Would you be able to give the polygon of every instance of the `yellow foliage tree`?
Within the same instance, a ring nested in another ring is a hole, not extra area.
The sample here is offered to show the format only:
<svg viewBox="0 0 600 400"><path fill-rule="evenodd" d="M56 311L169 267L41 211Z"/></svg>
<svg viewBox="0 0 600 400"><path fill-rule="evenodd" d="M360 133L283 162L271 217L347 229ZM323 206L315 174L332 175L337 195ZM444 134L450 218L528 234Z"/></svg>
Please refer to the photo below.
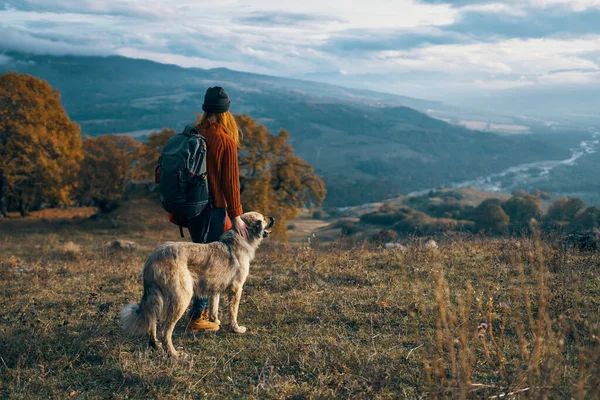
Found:
<svg viewBox="0 0 600 400"><path fill-rule="evenodd" d="M81 204L98 206L102 212L110 211L118 206L128 185L134 177L140 158L140 153L145 150L143 144L126 135L117 135L113 134L92 138L88 137L83 140L83 147L85 154L79 173L78 199Z"/></svg>
<svg viewBox="0 0 600 400"><path fill-rule="evenodd" d="M237 122L243 133L242 147L240 151L240 176L242 195L242 202L246 210L256 210L276 217L275 234L282 239L287 238L287 222L298 217L300 207L320 206L326 195L325 185L322 179L314 174L313 168L299 157L295 156L293 147L288 143L289 133L283 129L275 136L262 125L258 125L250 116L237 116Z"/></svg>
<svg viewBox="0 0 600 400"><path fill-rule="evenodd" d="M69 203L75 187L76 178L83 155L79 127L70 120L60 102L60 94L45 81L28 75L10 72L0 76L0 161L0 215L6 215L9 208L19 210L24 217L30 209L45 205L56 205Z"/></svg>
<svg viewBox="0 0 600 400"><path fill-rule="evenodd" d="M134 179L142 181L146 181L150 179L154 180L154 172L162 150L170 138L177 133L173 130L168 128L164 128L159 132L154 132L149 135L148 139L140 149L137 156L137 164L133 174Z"/></svg>
<svg viewBox="0 0 600 400"><path fill-rule="evenodd" d="M294 154L293 147L288 143L289 133L283 130L278 135L274 135L263 126L257 124L250 116L236 116L237 124L244 133L239 154L242 203L245 209L257 211L274 216L276 220L274 231L277 236L285 239L287 235L287 221L297 218L300 207L320 206L325 197L326 192L323 180L315 174L312 167ZM162 131L151 134L147 142L137 154L139 162L138 176L151 176L159 156L167 141L176 133L171 129L163 129Z"/></svg>

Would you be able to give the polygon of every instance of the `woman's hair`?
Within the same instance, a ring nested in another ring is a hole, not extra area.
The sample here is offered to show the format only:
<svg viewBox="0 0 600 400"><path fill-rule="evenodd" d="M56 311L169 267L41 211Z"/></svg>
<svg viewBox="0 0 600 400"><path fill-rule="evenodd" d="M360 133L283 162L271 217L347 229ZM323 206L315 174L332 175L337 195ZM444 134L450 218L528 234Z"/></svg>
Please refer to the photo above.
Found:
<svg viewBox="0 0 600 400"><path fill-rule="evenodd" d="M228 135L233 138L238 146L240 145L240 138L238 126L233 115L228 111L222 113L210 113L204 112L201 116L199 120L198 127L202 129L207 129L214 120L222 126L227 134Z"/></svg>

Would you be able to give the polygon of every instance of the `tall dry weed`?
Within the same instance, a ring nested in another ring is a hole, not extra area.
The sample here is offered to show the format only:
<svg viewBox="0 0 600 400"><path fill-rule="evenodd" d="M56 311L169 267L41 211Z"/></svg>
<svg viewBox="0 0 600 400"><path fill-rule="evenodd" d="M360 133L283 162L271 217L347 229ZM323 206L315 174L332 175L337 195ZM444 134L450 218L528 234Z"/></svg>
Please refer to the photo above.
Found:
<svg viewBox="0 0 600 400"><path fill-rule="evenodd" d="M435 332L430 342L423 350L424 369L432 397L447 396L464 399L475 397L502 398L548 398L572 395L579 399L600 397L598 321L587 321L578 314L578 307L560 308L552 301L558 298L573 305L581 302L577 281L567 272L557 277L549 272L546 266L547 255L554 257L556 251L548 247L536 232L524 246L515 246L510 253L511 262L496 267L504 269L507 282L490 282L484 290L475 291L470 280L460 287L450 285L445 277L443 264L438 264L433 277L433 285L437 307L435 319ZM576 371L566 371L575 367Z"/></svg>

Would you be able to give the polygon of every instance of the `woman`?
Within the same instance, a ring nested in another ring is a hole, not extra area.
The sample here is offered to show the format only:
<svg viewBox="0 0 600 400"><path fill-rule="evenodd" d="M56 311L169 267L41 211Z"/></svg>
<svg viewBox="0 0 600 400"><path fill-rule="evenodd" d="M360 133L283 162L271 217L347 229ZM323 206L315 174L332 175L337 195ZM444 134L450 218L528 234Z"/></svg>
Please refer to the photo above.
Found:
<svg viewBox="0 0 600 400"><path fill-rule="evenodd" d="M247 237L247 228L241 217L243 212L240 200L240 187L237 151L239 144L239 131L233 115L229 112L230 100L224 89L220 87L212 87L207 90L202 108L204 112L197 125L201 134L206 138L208 145L206 161L209 189L213 204L199 216L188 221L188 227L193 243L208 243L217 241L224 231L228 215L234 229L243 237ZM218 322L208 321L207 300L194 297L188 328L192 330L216 331L220 328Z"/></svg>

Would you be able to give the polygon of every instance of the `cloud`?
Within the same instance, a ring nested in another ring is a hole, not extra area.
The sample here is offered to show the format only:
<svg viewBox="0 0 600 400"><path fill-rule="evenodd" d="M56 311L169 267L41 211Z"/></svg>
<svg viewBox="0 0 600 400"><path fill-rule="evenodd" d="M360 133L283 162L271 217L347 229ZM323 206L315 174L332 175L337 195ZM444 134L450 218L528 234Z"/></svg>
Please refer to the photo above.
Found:
<svg viewBox="0 0 600 400"><path fill-rule="evenodd" d="M111 53L113 49L104 45L93 46L72 44L61 41L54 41L50 39L37 37L26 32L0 26L0 49L6 51L14 51L44 55L66 55L70 54L93 55L107 55Z"/></svg>
<svg viewBox="0 0 600 400"><path fill-rule="evenodd" d="M161 19L172 12L168 4L174 2L112 0L106 1L84 0L55 0L51 1L43 0L5 0L5 4L14 9L19 10L43 12L68 13L121 16L145 19Z"/></svg>
<svg viewBox="0 0 600 400"><path fill-rule="evenodd" d="M343 78L325 80L346 85L420 97L450 101L458 96L466 96L474 93L517 88L571 84L575 85L600 84L598 79L600 56L600 35L566 39L509 39L492 42L479 42L460 44L430 45L404 50L391 50L366 53L354 58L345 58L336 67L345 71ZM380 77L365 76L366 72Z"/></svg>
<svg viewBox="0 0 600 400"><path fill-rule="evenodd" d="M471 10L461 15L460 19L446 30L453 32L466 33L481 40L494 37L527 38L536 38L561 36L572 37L582 35L599 33L600 9L595 9L574 13L566 13L562 10L548 9L526 14L512 13L491 13Z"/></svg>
<svg viewBox="0 0 600 400"><path fill-rule="evenodd" d="M600 0L464 0L460 1L440 0L302 0L255 0L251 2L236 0L205 1L191 0L5 0L0 11L0 50L23 51L41 54L117 54L192 67L212 68L221 66L233 69L282 76L312 76L339 83L418 96L432 95L446 91L485 90L532 85L551 85L560 82L595 82L600 58L599 38Z"/></svg>
<svg viewBox="0 0 600 400"><path fill-rule="evenodd" d="M556 6L560 6L579 12L587 10L593 8L600 8L600 0L528 0L528 3L532 6L542 8L546 8Z"/></svg>
<svg viewBox="0 0 600 400"><path fill-rule="evenodd" d="M372 28L393 29L426 26L441 26L451 24L458 15L458 11L454 10L452 6L444 4L425 4L418 0L372 0L368 2L361 0L330 0L326 1L308 0L303 1L291 0L281 0L277 2L270 0L254 0L251 5L241 1L229 1L229 10L236 10L242 17L246 17L251 13L283 15L289 14L301 16L308 15L327 20L338 21L338 26L326 26L326 29L349 29Z"/></svg>
<svg viewBox="0 0 600 400"><path fill-rule="evenodd" d="M389 67L396 68L456 71L455 72L475 70L492 74L542 74L552 70L565 69L600 69L595 55L600 51L600 35L570 40L546 39L513 39L490 43L481 43L458 45L447 45L431 46L405 51L385 51L376 53L374 59Z"/></svg>
<svg viewBox="0 0 600 400"><path fill-rule="evenodd" d="M343 22L343 20L330 16L300 13L280 12L253 12L236 20L241 24L248 25L267 26L271 25L284 26L310 24L337 23Z"/></svg>
<svg viewBox="0 0 600 400"><path fill-rule="evenodd" d="M169 53L164 53L138 50L133 48L122 48L117 51L117 54L125 57L152 60L160 63L177 65L188 68L192 68L192 67L205 69L220 68L228 68L234 70L244 70L244 64L233 62L227 62L211 60L206 58L198 57L191 57ZM258 69L257 73L266 73L269 71Z"/></svg>
<svg viewBox="0 0 600 400"><path fill-rule="evenodd" d="M421 0L422 3L441 5L440 4L446 5L450 5L456 7L460 7L470 5L487 4L492 3L496 3L496 0Z"/></svg>
<svg viewBox="0 0 600 400"><path fill-rule="evenodd" d="M493 0L422 0L423 3L442 5L450 5L459 8L461 7L466 10L470 8L480 10L487 9L490 11L495 11L516 12L513 10L534 9L542 9L546 8L559 7L577 12L585 11L589 9L600 8L600 0L507 0L503 1Z"/></svg>
<svg viewBox="0 0 600 400"><path fill-rule="evenodd" d="M460 8L461 13L469 13L490 14L496 16L500 14L515 16L526 16L527 14L525 10L522 6L516 6L509 3L505 3L493 2L491 3L475 3L466 5Z"/></svg>
<svg viewBox="0 0 600 400"><path fill-rule="evenodd" d="M335 34L324 43L319 50L337 53L358 53L380 51L384 50L407 49L429 45L436 45L460 43L472 42L472 39L465 35L458 32L451 32L435 28L426 28L422 29L402 30L381 31L383 30L355 30L343 31Z"/></svg>
<svg viewBox="0 0 600 400"><path fill-rule="evenodd" d="M479 89L490 90L499 90L519 88L530 87L535 85L535 81L530 80L524 77L520 77L522 78L508 79L485 80L479 79L475 79L473 82L474 86Z"/></svg>
<svg viewBox="0 0 600 400"><path fill-rule="evenodd" d="M600 70L595 70L576 69L572 70L566 70L554 72L550 72L539 77L538 79L538 83L553 85L559 84L564 85L568 84L575 85L581 85L600 84Z"/></svg>
<svg viewBox="0 0 600 400"><path fill-rule="evenodd" d="M12 58L6 55L2 54L0 54L0 65L2 65L10 63L12 60Z"/></svg>

